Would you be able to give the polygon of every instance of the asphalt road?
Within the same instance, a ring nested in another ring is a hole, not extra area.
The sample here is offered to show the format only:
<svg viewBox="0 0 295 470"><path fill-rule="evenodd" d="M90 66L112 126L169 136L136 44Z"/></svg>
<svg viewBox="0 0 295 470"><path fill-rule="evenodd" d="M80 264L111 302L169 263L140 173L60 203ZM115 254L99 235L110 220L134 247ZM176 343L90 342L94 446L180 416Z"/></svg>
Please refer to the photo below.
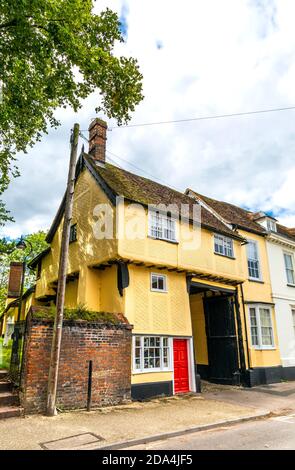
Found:
<svg viewBox="0 0 295 470"><path fill-rule="evenodd" d="M237 424L236 426L223 427L213 430L194 433L161 441L157 441L151 443L130 448L128 449L157 450L256 450L295 450L295 414L287 416L281 416L268 419Z"/></svg>

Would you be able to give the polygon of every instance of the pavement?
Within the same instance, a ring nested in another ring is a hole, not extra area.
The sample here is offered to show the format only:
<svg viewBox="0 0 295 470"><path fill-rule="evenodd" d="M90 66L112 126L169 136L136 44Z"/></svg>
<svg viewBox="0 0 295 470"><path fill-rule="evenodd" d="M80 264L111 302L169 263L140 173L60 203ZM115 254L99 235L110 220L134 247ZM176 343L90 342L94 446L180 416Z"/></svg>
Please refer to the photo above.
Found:
<svg viewBox="0 0 295 470"><path fill-rule="evenodd" d="M52 418L38 415L0 420L0 449L85 449L116 448L119 442L119 448L126 448L131 446L133 440L144 448L145 443L154 440L166 439L172 432L176 435L193 435L196 429L201 430L214 427L235 426L238 421L252 419L262 419L270 414L279 416L290 414L295 408L295 382L290 382L249 389L235 387L204 384L203 394L192 394L156 399L145 402L134 402L120 406L102 408L90 412L82 411L63 412Z"/></svg>

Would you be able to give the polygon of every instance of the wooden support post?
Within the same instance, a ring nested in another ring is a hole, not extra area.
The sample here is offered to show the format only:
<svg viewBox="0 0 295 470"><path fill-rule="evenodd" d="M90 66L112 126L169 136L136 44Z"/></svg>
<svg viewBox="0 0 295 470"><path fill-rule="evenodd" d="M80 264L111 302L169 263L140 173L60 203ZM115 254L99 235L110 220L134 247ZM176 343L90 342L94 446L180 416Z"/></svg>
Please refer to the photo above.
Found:
<svg viewBox="0 0 295 470"><path fill-rule="evenodd" d="M73 132L71 136L71 151L67 185L64 218L60 252L58 279L58 284L56 302L56 313L54 325L48 381L47 406L46 412L47 416L54 416L56 413L56 397L58 377L60 353L62 332L64 305L68 256L70 229L72 214L75 179L75 171L77 156L77 152L79 136L79 124L75 124Z"/></svg>

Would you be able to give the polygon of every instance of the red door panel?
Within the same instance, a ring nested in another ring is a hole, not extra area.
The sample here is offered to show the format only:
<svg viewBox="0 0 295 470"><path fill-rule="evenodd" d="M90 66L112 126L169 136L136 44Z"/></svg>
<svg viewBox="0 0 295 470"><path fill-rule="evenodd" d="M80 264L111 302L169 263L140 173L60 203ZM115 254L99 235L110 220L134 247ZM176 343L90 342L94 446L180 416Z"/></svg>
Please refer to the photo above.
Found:
<svg viewBox="0 0 295 470"><path fill-rule="evenodd" d="M173 339L174 363L174 387L175 393L183 393L189 391L189 379L188 364L187 339Z"/></svg>

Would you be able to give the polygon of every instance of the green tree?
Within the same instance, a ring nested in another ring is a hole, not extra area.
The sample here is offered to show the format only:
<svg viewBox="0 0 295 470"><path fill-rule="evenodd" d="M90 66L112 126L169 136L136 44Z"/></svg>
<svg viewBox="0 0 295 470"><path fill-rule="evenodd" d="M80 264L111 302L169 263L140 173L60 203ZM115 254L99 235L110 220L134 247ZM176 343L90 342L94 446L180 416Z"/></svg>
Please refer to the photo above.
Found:
<svg viewBox="0 0 295 470"><path fill-rule="evenodd" d="M0 316L4 309L7 293L10 261L23 261L26 255L28 262L49 246L45 241L46 233L42 231L37 232L24 236L24 240L30 242L32 246L32 251L30 254L31 248L28 242L27 247L24 251L16 249L16 244L18 240L6 240L4 239L0 240ZM34 284L36 276L35 272L27 268L25 280L25 288L27 288Z"/></svg>
<svg viewBox="0 0 295 470"><path fill-rule="evenodd" d="M119 124L129 121L131 113L142 99L142 77L135 58L116 57L113 52L116 41L123 41L117 14L108 8L98 16L93 13L94 0L0 0L0 182L0 194L8 187L10 177L18 174L15 164L16 153L21 151L25 152L51 127L57 127L59 123L54 115L55 108L71 106L76 112L81 106L81 101L98 88L100 94L94 106L96 112L102 111L110 118L115 118ZM2 204L2 212L2 221L9 217Z"/></svg>

